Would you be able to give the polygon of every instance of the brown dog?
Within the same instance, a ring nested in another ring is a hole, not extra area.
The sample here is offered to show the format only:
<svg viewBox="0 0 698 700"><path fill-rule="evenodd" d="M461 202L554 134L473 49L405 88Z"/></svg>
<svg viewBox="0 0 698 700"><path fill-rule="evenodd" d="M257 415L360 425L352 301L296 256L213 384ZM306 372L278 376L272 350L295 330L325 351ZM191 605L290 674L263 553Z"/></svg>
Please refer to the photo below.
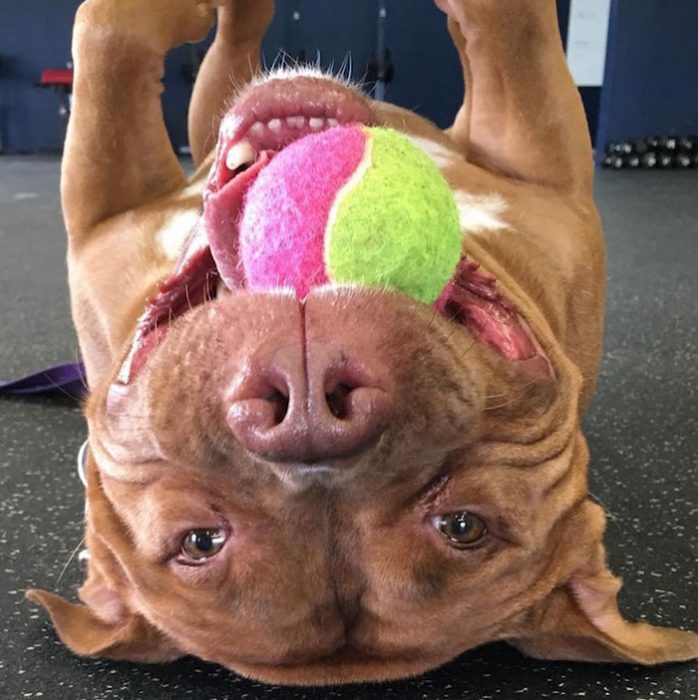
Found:
<svg viewBox="0 0 698 700"><path fill-rule="evenodd" d="M260 42L273 14L272 0L229 0L220 8L218 34L197 83L190 116L191 142L199 170L188 182L168 142L159 103L164 54L177 44L200 39L214 22L213 3L199 0L87 0L78 12L75 32L76 90L63 173L73 311L90 382L87 541L92 555L79 606L39 590L29 594L47 608L63 641L78 654L156 662L193 654L263 681L316 684L405 677L436 666L477 645L501 639L538 658L656 663L697 657L697 635L624 621L615 602L620 583L606 568L603 545L604 513L587 498L588 451L579 423L592 395L600 356L604 290L604 249L592 192L592 158L584 115L560 45L553 0L439 0L463 60L468 97L448 134L413 113L368 99L330 78L288 73L258 79L230 102L230 74L241 85L257 73ZM235 215L240 192L262 165L258 156L334 121L384 124L403 131L436 160L456 194L465 233L460 297L442 315L395 292L329 287L315 289L302 301L289 294L260 294L221 286L207 243ZM223 119L216 157L209 155Z"/></svg>

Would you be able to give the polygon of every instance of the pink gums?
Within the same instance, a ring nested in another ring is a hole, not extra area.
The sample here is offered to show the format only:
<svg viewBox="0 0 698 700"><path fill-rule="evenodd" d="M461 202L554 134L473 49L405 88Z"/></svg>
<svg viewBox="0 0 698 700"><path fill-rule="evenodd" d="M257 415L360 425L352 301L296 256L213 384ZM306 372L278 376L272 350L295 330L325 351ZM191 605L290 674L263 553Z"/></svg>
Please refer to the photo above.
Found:
<svg viewBox="0 0 698 700"><path fill-rule="evenodd" d="M331 210L339 193L355 173L364 157L368 136L361 127L353 126L334 128L296 141L278 154L261 172L247 193L240 228L240 252L248 288L255 290L291 287L303 299L312 288L329 282L324 259L325 236Z"/></svg>
<svg viewBox="0 0 698 700"><path fill-rule="evenodd" d="M554 379L555 373L550 361L525 320L519 314L515 308L497 288L496 279L482 270L479 264L463 256L455 275L435 305L438 310L464 326L479 342L492 348L507 360L518 363L527 374L536 379Z"/></svg>

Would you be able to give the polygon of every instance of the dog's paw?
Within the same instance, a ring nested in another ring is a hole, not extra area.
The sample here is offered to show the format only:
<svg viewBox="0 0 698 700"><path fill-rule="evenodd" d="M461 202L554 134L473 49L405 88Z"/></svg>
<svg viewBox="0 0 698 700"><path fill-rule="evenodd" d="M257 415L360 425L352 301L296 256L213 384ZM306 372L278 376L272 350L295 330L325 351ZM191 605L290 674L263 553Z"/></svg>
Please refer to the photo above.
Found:
<svg viewBox="0 0 698 700"><path fill-rule="evenodd" d="M169 23L172 33L171 37L172 45L178 45L183 43L200 41L204 38L215 22L216 8L223 4L223 0L169 0L161 4L170 9L164 11L172 13Z"/></svg>
<svg viewBox="0 0 698 700"><path fill-rule="evenodd" d="M541 19L549 18L551 12L555 12L555 4L553 0L516 0L512 3L498 3L491 0L434 0L437 7L448 16L451 23L457 24L465 35L475 32L506 32L510 33L513 26L521 27L524 32L530 31L530 27L536 27ZM506 8L501 7L506 4Z"/></svg>
<svg viewBox="0 0 698 700"><path fill-rule="evenodd" d="M450 20L458 24L462 30L474 29L485 25L496 24L513 9L508 7L508 12L503 12L499 4L490 0L433 0L438 8L448 16ZM544 0L516 0L514 11L523 13L531 3L539 3L538 9L545 5Z"/></svg>
<svg viewBox="0 0 698 700"><path fill-rule="evenodd" d="M273 18L275 11L275 0L221 0L217 3L219 7L218 15L219 19L218 36L237 44L260 42L263 38Z"/></svg>
<svg viewBox="0 0 698 700"><path fill-rule="evenodd" d="M224 4L226 0L86 0L79 9L75 23L84 31L93 28L132 38L142 44L149 45L162 51L166 51L180 44L202 40L214 24L216 8Z"/></svg>
<svg viewBox="0 0 698 700"><path fill-rule="evenodd" d="M456 21L460 24L465 20L464 9L464 0L434 0L434 1L438 8L452 19Z"/></svg>

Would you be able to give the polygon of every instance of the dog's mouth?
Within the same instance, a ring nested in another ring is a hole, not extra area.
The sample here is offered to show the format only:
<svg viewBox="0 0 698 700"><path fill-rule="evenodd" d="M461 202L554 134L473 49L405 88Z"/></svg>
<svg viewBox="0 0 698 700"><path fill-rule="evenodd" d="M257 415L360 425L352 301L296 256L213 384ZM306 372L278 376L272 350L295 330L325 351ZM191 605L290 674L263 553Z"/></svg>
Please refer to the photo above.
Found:
<svg viewBox="0 0 698 700"><path fill-rule="evenodd" d="M203 215L185 245L172 275L158 286L156 294L147 301L146 310L139 320L131 348L112 388L118 395L133 381L153 351L163 339L173 321L222 294L246 288L238 247L238 225L247 191L265 166L284 148L303 137L338 126L351 124L374 125L376 117L367 98L355 89L328 77L304 76L283 79L273 76L247 90L233 106L222 122L214 163L203 196ZM436 306L445 315L462 324L479 340L509 360L521 363L527 373L537 378L547 378L553 375L551 364L527 325L514 308L495 288L496 281L479 270L479 266L464 257L451 284Z"/></svg>
<svg viewBox="0 0 698 700"><path fill-rule="evenodd" d="M370 125L375 123L375 116L365 97L354 89L328 78L299 77L295 79L271 79L251 89L240 99L222 122L215 162L206 190L204 202L204 221L208 243L219 274L228 289L239 289L245 285L239 262L237 220L241 212L245 193L258 174L275 155L292 143L306 136L318 133L334 127L352 124Z"/></svg>
<svg viewBox="0 0 698 700"><path fill-rule="evenodd" d="M189 311L216 298L219 294L244 288L245 282L239 259L237 226L247 191L261 171L277 153L301 138L338 126L352 124L373 125L376 119L367 99L355 89L330 78L313 76L301 76L292 79L273 77L249 88L233 106L222 122L214 163L205 188L203 216L186 243L172 275L158 287L156 294L148 300L145 313L141 316L130 351L120 370L115 387L129 385L144 365L147 358L162 340L172 322Z"/></svg>

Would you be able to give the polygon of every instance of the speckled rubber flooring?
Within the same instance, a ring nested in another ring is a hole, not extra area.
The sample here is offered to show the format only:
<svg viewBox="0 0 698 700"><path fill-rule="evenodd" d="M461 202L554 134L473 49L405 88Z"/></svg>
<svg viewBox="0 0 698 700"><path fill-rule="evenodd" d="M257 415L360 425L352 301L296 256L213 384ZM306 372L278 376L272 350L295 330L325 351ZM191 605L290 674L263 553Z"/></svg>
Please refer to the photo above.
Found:
<svg viewBox="0 0 698 700"><path fill-rule="evenodd" d="M698 630L697 534L698 509L698 173L604 173L599 174L598 197L609 240L610 284L606 353L598 394L586 423L592 454L591 490L612 516L607 539L612 568L626 579L620 602L628 617ZM73 461L86 432L79 410L66 401L0 401L0 699L41 698L48 700L178 699L329 698L461 699L586 697L592 699L698 698L698 663L650 668L536 662L501 644L475 651L420 679L381 686L312 690L276 689L249 682L219 668L188 659L164 667L75 659L58 641L44 615L23 600L26 588L38 585L70 596L81 579L80 565L70 557L81 539L82 493ZM0 379L76 357L76 345L70 322L64 263L65 245L58 205L58 164L57 160L0 158Z"/></svg>

